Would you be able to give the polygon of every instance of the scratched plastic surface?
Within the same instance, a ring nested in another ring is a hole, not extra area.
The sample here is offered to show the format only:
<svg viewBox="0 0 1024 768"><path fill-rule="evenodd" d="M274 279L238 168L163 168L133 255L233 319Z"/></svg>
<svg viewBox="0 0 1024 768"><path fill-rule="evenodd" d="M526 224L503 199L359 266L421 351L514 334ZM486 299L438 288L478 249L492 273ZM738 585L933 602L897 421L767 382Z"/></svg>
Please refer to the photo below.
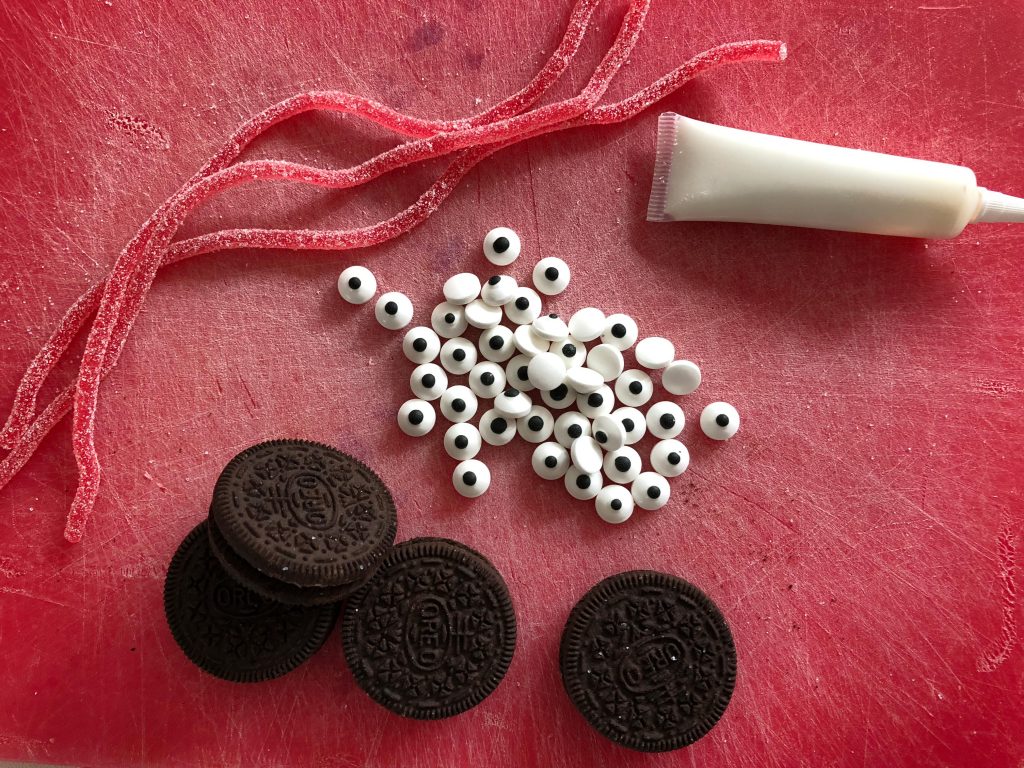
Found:
<svg viewBox="0 0 1024 768"><path fill-rule="evenodd" d="M409 372L397 337L376 326L371 309L341 303L333 281L352 255L235 252L197 259L163 271L101 401L97 442L106 471L99 504L82 545L60 539L75 477L66 422L0 498L0 758L86 765L389 766L889 765L1020 766L1024 757L1020 591L1023 229L991 224L944 243L737 225L644 223L658 108L629 124L538 139L484 162L433 219L406 238L353 257L374 269L383 290L406 290L424 323L446 276L460 270L492 271L478 252L481 236L498 223L517 228L525 251L511 272L522 280L541 255L561 255L574 267L574 282L553 306L566 311L589 304L634 313L643 331L668 336L705 371L702 389L684 400L692 464L666 508L611 528L557 486L533 481L526 443L484 450L495 477L490 493L473 503L454 495L439 438L405 440L392 420ZM247 115L301 88L344 87L427 117L475 112L528 81L561 35L570 3L327 4L224 0L201 3L71 0L67 3L6 2L0 12L0 399L5 411L24 366L67 305L105 271L140 223ZM173 643L160 608L163 574L174 547L205 511L217 471L239 449L265 438L295 436L330 442L370 462L393 489L400 511L399 539L428 534L456 537L486 553L509 581L520 623L518 650L504 684L480 707L451 721L418 723L391 716L354 687L336 635L310 663L279 681L251 687L218 682L192 667ZM624 94L710 44L747 37L779 37L790 42L790 61L718 72L664 102L662 108L749 129L966 164L992 189L1024 194L1023 20L1015 0L968 4L943 0L678 3L655 0L644 37L609 95ZM720 724L699 744L667 757L635 755L601 739L573 710L559 683L556 655L561 628L573 602L605 575L632 568L671 570L704 588L722 608L735 634L741 670L733 702ZM393 175L362 192L323 194L278 184L226 197L195 218L189 233L245 223L297 226L367 223L410 203L437 165ZM306 116L280 127L255 152L341 166L368 156L393 140L348 118ZM737 404L745 426L735 441L714 446L697 431L699 409L716 398ZM621 3L610 2L559 95L580 86L614 32Z"/></svg>

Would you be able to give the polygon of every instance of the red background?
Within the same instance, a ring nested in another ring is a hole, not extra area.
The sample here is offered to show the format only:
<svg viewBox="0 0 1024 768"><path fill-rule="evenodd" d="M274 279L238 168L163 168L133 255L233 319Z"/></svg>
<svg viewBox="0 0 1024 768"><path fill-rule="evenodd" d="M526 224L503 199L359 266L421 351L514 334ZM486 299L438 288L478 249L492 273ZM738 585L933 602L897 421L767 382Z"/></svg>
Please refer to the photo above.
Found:
<svg viewBox="0 0 1024 768"><path fill-rule="evenodd" d="M789 62L717 71L627 125L553 135L504 151L473 172L439 213L408 237L356 254L231 252L164 269L100 401L97 440L106 475L86 540L74 547L60 538L76 475L65 422L0 497L0 758L97 765L874 765L1022 765L1022 652L1017 643L1021 505L1022 227L984 224L951 241L932 242L729 224L646 224L656 118L663 108L738 127L968 165L990 188L1024 195L1024 22L1017 0L655 2L642 40L608 95L623 96L705 47L733 39L776 36L789 42ZM201 3L70 0L0 7L0 401L7 406L24 367L69 303L105 272L136 228L244 118L299 89L343 87L426 117L478 112L529 80L562 34L570 3L410 2L331 3L218 0ZM505 682L484 704L459 718L429 724L403 720L370 703L346 670L337 636L305 667L258 687L224 684L193 668L173 643L160 607L163 571L180 538L204 515L217 470L238 450L267 437L326 440L369 461L393 489L400 511L399 539L428 534L455 537L487 553L511 585L519 622L518 650ZM576 270L570 288L552 306L566 313L588 304L635 315L643 332L665 334L703 368L705 384L683 401L693 462L666 508L613 528L529 471L527 444L484 450L495 477L490 493L472 504L453 494L439 430L423 441L404 439L393 422L409 373L398 338L337 297L334 280L346 262L369 265L385 289L405 290L425 323L445 277L460 270L489 271L478 250L483 233L499 223L519 230L525 253L510 271L522 281L540 256L560 255ZM591 584L616 571L642 567L672 571L703 587L722 608L735 634L741 667L735 696L722 722L698 745L666 757L633 754L602 739L574 712L558 681L557 644L567 611ZM343 226L373 222L411 202L439 170L436 165L390 176L361 192L326 194L279 184L227 195L191 220L190 233L243 224ZM367 157L394 139L351 118L310 115L278 128L255 153L339 166ZM558 95L580 88L618 26L622 2L608 2ZM722 446L703 439L695 422L704 403L732 401L744 416L741 435ZM50 386L71 381L70 366Z"/></svg>

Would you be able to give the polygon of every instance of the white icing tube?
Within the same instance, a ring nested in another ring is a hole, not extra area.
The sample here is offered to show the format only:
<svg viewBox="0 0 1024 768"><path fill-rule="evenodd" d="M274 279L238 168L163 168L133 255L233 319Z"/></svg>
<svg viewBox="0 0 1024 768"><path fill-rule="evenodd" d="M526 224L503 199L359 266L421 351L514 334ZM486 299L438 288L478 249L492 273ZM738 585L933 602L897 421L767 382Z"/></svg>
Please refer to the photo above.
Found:
<svg viewBox="0 0 1024 768"><path fill-rule="evenodd" d="M789 139L714 125L670 113L660 115L654 181L648 212L649 221L726 221L782 225L927 238L954 238L971 222L1024 222L1024 200L978 187L973 171L965 167Z"/></svg>

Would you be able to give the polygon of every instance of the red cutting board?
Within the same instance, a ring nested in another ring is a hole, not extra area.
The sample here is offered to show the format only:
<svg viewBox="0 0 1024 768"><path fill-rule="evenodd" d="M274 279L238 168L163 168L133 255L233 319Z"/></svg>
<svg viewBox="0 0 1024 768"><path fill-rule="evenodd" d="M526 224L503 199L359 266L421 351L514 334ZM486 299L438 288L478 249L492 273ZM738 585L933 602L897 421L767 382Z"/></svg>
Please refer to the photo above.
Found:
<svg viewBox="0 0 1024 768"><path fill-rule="evenodd" d="M709 45L741 38L778 37L789 42L790 60L717 71L624 126L552 135L503 152L473 171L439 213L409 236L357 254L232 252L186 262L163 271L100 401L96 434L105 477L93 521L79 546L60 538L76 475L65 422L0 497L0 758L94 766L453 766L846 765L1019 767L1024 759L1024 663L1020 635L1024 227L986 224L944 243L730 224L649 224L645 220L658 112L668 109L736 127L968 165L990 188L1024 195L1024 18L1017 0L655 2L643 38L608 96L622 97ZM476 113L528 81L561 36L571 4L449 0L443 3L115 0L21 1L0 8L0 399L5 411L24 367L71 301L104 274L137 227L249 115L298 90L342 87L425 117ZM486 553L509 582L520 626L516 655L506 680L480 707L448 721L419 723L392 716L355 687L335 634L310 663L278 681L249 687L213 680L188 663L169 635L160 603L164 572L178 541L204 516L217 472L240 448L272 437L304 437L335 444L372 464L393 490L400 513L399 537L452 536ZM682 399L693 462L665 509L610 527L556 485L535 481L525 442L483 452L495 475L490 493L473 503L455 496L439 430L424 440L405 439L393 420L410 372L397 336L376 326L371 308L341 303L334 279L353 260L371 267L383 288L408 292L422 323L454 271L490 272L479 251L483 233L501 223L520 232L525 252L510 272L522 282L539 256L560 255L574 268L574 282L551 306L566 314L586 304L634 314L644 334L666 335L705 372L699 392ZM636 567L671 571L699 585L720 605L736 637L740 675L729 711L706 739L675 754L648 757L613 746L586 725L563 693L556 660L560 632L571 606L599 579ZM413 201L440 165L391 175L361 192L328 194L277 184L225 196L189 222L189 233L240 225L339 227L374 222ZM278 128L253 153L340 167L369 156L395 139L352 118L311 115ZM623 2L608 2L558 95L580 89L618 26ZM711 444L696 427L701 407L722 398L743 414L743 430L731 443ZM66 365L46 392L74 376Z"/></svg>

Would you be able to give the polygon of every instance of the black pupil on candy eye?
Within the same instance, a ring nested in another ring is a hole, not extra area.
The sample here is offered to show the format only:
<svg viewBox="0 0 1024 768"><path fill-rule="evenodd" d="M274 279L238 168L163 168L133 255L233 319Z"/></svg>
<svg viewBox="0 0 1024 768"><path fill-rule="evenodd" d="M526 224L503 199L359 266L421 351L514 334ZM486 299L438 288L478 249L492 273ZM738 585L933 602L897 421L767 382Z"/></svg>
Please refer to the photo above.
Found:
<svg viewBox="0 0 1024 768"><path fill-rule="evenodd" d="M545 466L550 469L554 469L557 465L557 460L555 456L547 456L544 461Z"/></svg>
<svg viewBox="0 0 1024 768"><path fill-rule="evenodd" d="M516 299L515 304L516 308L521 311L524 311L528 309L530 305L529 299L525 297L520 297Z"/></svg>
<svg viewBox="0 0 1024 768"><path fill-rule="evenodd" d="M362 284L360 278L356 277L351 277L348 281L348 285L350 289L355 290L360 288Z"/></svg>
<svg viewBox="0 0 1024 768"><path fill-rule="evenodd" d="M565 344L562 348L562 352L565 357L574 357L576 353L576 347L572 344Z"/></svg>
<svg viewBox="0 0 1024 768"><path fill-rule="evenodd" d="M470 486L474 486L477 480L476 474L472 471L468 471L463 474L463 481L465 485Z"/></svg>
<svg viewBox="0 0 1024 768"><path fill-rule="evenodd" d="M464 400L460 398L455 398L452 403L452 407L455 412L459 413L463 412L466 408L466 404Z"/></svg>
<svg viewBox="0 0 1024 768"><path fill-rule="evenodd" d="M723 413L716 416L715 420L716 424L721 427L726 427L729 423L729 416Z"/></svg>
<svg viewBox="0 0 1024 768"><path fill-rule="evenodd" d="M494 336L488 341L489 345L492 350L498 350L503 347L504 341L500 336Z"/></svg>
<svg viewBox="0 0 1024 768"><path fill-rule="evenodd" d="M520 394L518 390L514 388L510 387L505 390L504 394L506 397L513 398Z"/></svg>
<svg viewBox="0 0 1024 768"><path fill-rule="evenodd" d="M454 443L455 447L459 449L459 450L463 450L467 448L469 444L468 438L464 435L460 435L455 438Z"/></svg>
<svg viewBox="0 0 1024 768"><path fill-rule="evenodd" d="M554 281L558 279L559 273L557 268L553 267L547 267L544 274L547 280Z"/></svg>
<svg viewBox="0 0 1024 768"><path fill-rule="evenodd" d="M408 418L410 423L414 425L418 425L422 422L424 417L421 411L417 410L412 410L409 414Z"/></svg>
<svg viewBox="0 0 1024 768"><path fill-rule="evenodd" d="M427 347L427 343L426 339L418 338L413 343L413 347L415 351L420 352L424 352Z"/></svg>
<svg viewBox="0 0 1024 768"><path fill-rule="evenodd" d="M632 394L636 395L640 395L643 390L643 386L641 382L637 381L634 381L629 384L629 390Z"/></svg>
<svg viewBox="0 0 1024 768"><path fill-rule="evenodd" d="M621 472L626 472L630 469L631 465L631 461L625 457L621 456L616 458L614 463L617 470Z"/></svg>
<svg viewBox="0 0 1024 768"><path fill-rule="evenodd" d="M611 508L615 511L621 510L622 506L622 502L618 499L614 499L610 504Z"/></svg>
<svg viewBox="0 0 1024 768"><path fill-rule="evenodd" d="M500 280L499 276L496 275L491 277L488 280L488 284L493 286L498 284Z"/></svg>
<svg viewBox="0 0 1024 768"><path fill-rule="evenodd" d="M444 317L445 323L449 324L453 324L455 321L455 315L452 313L446 313Z"/></svg>
<svg viewBox="0 0 1024 768"><path fill-rule="evenodd" d="M667 429L672 429L675 425L675 418L670 414L664 414L660 417L659 422L662 428Z"/></svg>
<svg viewBox="0 0 1024 768"><path fill-rule="evenodd" d="M626 432L632 432L635 425L632 419L624 418L621 423L623 427Z"/></svg>
<svg viewBox="0 0 1024 768"><path fill-rule="evenodd" d="M552 313L547 316L552 319L557 319L558 317L559 316L555 313Z"/></svg>
<svg viewBox="0 0 1024 768"><path fill-rule="evenodd" d="M597 393L592 393L594 394L589 395L587 402L590 407L596 408L600 407L603 403L603 396Z"/></svg>
<svg viewBox="0 0 1024 768"><path fill-rule="evenodd" d="M575 424L568 427L567 433L570 437L574 439L578 439L582 434L582 428L579 424Z"/></svg>
<svg viewBox="0 0 1024 768"><path fill-rule="evenodd" d="M544 424L542 417L538 416L532 416L528 421L528 425L529 429L535 432L539 431L543 428Z"/></svg>
<svg viewBox="0 0 1024 768"><path fill-rule="evenodd" d="M519 367L517 371L517 375L520 380L524 381L528 381L528 367L524 365Z"/></svg>
<svg viewBox="0 0 1024 768"><path fill-rule="evenodd" d="M599 431L595 433L595 438L597 442L602 444L606 443L608 439L607 434L603 431Z"/></svg>
<svg viewBox="0 0 1024 768"><path fill-rule="evenodd" d="M590 477L586 475L581 475L576 479L576 484L579 489L584 490L590 487L591 483Z"/></svg>
<svg viewBox="0 0 1024 768"><path fill-rule="evenodd" d="M625 326L621 323L617 323L612 326L611 332L613 336L620 339L625 337L627 330Z"/></svg>
<svg viewBox="0 0 1024 768"><path fill-rule="evenodd" d="M458 362L460 362L464 360L466 356L465 350L461 349L456 349L452 354L453 359Z"/></svg>
<svg viewBox="0 0 1024 768"><path fill-rule="evenodd" d="M390 301L386 303L384 308L386 313L390 315L394 315L398 312L398 307L397 303L393 301Z"/></svg>
<svg viewBox="0 0 1024 768"><path fill-rule="evenodd" d="M502 253L509 248L510 243L507 237L501 236L496 239L493 244L493 250L497 253Z"/></svg>
<svg viewBox="0 0 1024 768"><path fill-rule="evenodd" d="M648 497L652 499L656 499L660 497L661 493L661 489L656 486L651 486L647 491Z"/></svg>
<svg viewBox="0 0 1024 768"><path fill-rule="evenodd" d="M489 372L484 372L480 377L481 383L485 386L491 386L494 382L494 375Z"/></svg>
<svg viewBox="0 0 1024 768"><path fill-rule="evenodd" d="M434 374L427 374L422 377L421 382L425 388L431 388L435 386L436 380Z"/></svg>
<svg viewBox="0 0 1024 768"><path fill-rule="evenodd" d="M677 465L680 463L681 459L680 455L675 452L671 452L667 457L668 462L672 465Z"/></svg>
<svg viewBox="0 0 1024 768"><path fill-rule="evenodd" d="M553 400L559 401L563 399L567 396L568 392L567 386L563 384L550 391L550 395Z"/></svg>
<svg viewBox="0 0 1024 768"><path fill-rule="evenodd" d="M491 424L492 431L496 434L500 434L504 432L507 427L507 421L503 418L499 417L494 419Z"/></svg>

